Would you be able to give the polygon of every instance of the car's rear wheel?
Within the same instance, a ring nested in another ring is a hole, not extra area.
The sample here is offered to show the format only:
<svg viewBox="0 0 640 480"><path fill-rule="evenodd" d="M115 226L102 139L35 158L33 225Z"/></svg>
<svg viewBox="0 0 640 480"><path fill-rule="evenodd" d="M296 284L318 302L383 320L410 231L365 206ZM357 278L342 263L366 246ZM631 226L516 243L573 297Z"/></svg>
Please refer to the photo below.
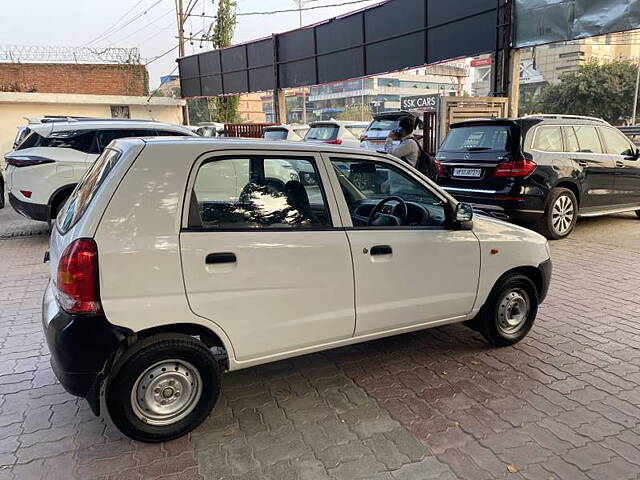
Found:
<svg viewBox="0 0 640 480"><path fill-rule="evenodd" d="M0 177L0 209L4 208L5 204L5 199L4 184Z"/></svg>
<svg viewBox="0 0 640 480"><path fill-rule="evenodd" d="M474 322L475 326L479 330L489 343L498 347L513 345L523 339L533 326L537 313L539 301L539 296L536 286L529 277L519 273L512 273L506 275L497 282L478 316Z"/></svg>
<svg viewBox="0 0 640 480"><path fill-rule="evenodd" d="M537 230L547 238L555 240L565 238L574 230L578 216L578 203L575 194L567 188L558 187L551 190L547 207L544 215L537 226Z"/></svg>
<svg viewBox="0 0 640 480"><path fill-rule="evenodd" d="M161 442L177 438L190 432L206 418L217 401L220 390L220 371L217 362L209 349L200 341L190 336L179 334L159 334L137 343L119 359L107 383L105 394L107 408L115 425L126 435L133 439L145 442Z"/></svg>

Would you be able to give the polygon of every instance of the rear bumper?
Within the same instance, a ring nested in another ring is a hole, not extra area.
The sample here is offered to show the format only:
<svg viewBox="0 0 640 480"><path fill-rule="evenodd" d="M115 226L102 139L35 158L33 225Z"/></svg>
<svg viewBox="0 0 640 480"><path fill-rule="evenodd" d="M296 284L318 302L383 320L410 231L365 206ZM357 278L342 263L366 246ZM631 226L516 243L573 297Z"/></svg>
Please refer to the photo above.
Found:
<svg viewBox="0 0 640 480"><path fill-rule="evenodd" d="M46 222L50 220L50 206L48 205L37 204L23 201L18 199L11 193L9 193L9 202L16 212L26 217L34 220Z"/></svg>
<svg viewBox="0 0 640 480"><path fill-rule="evenodd" d="M61 309L54 297L52 286L50 281L43 298L42 319L43 328L51 356L51 365L54 373L66 391L73 395L87 398L91 404L97 397L103 370L114 355L121 343L129 332L125 329L110 324L104 315L72 315Z"/></svg>
<svg viewBox="0 0 640 480"><path fill-rule="evenodd" d="M522 200L499 198L502 197L511 197L512 195L488 191L484 192L479 190L464 189L456 187L441 185L443 189L455 197L458 201L468 203L472 205L475 212L503 220L527 223L534 223L540 219L544 214L545 210L545 197L536 195L516 196Z"/></svg>

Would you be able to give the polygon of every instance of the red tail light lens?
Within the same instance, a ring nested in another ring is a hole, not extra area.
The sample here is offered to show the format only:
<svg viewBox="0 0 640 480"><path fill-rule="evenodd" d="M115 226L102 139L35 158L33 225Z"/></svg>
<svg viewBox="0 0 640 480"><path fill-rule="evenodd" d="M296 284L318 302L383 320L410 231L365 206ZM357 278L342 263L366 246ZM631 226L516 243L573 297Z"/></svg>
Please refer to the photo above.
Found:
<svg viewBox="0 0 640 480"><path fill-rule="evenodd" d="M333 140L329 140L325 141L326 144L339 145L340 145L344 142L340 139L337 139Z"/></svg>
<svg viewBox="0 0 640 480"><path fill-rule="evenodd" d="M38 156L28 155L9 155L4 157L7 165L11 165L17 167L23 167L50 163L54 163L54 160Z"/></svg>
<svg viewBox="0 0 640 480"><path fill-rule="evenodd" d="M98 262L98 256L97 245L93 239L82 238L74 241L65 249L58 263L57 278L58 302L65 311L74 314L96 314L102 311L99 293Z"/></svg>
<svg viewBox="0 0 640 480"><path fill-rule="evenodd" d="M436 169L437 175L442 176L446 176L447 174L446 169L443 165L441 161L436 159L434 162Z"/></svg>
<svg viewBox="0 0 640 480"><path fill-rule="evenodd" d="M530 160L524 158L518 160L510 161L499 164L494 171L493 176L503 178L508 177L513 178L522 177L526 177L532 173L538 165Z"/></svg>

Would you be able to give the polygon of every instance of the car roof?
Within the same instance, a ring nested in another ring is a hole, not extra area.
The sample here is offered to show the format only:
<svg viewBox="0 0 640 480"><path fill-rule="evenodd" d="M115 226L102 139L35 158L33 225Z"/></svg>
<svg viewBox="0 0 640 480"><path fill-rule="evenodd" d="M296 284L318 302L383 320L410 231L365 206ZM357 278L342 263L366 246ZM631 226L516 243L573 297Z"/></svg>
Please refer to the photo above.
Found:
<svg viewBox="0 0 640 480"><path fill-rule="evenodd" d="M32 130L43 136L47 136L54 132L66 131L93 130L100 130L123 129L159 128L175 130L176 132L189 133L194 133L189 129L182 126L149 120L127 120L113 121L106 119L102 120L97 120L77 122L76 121L56 122L37 124L32 124L27 127Z"/></svg>
<svg viewBox="0 0 640 480"><path fill-rule="evenodd" d="M310 125L311 128L318 125L323 125L332 124L338 126L363 126L365 127L369 125L369 122L365 121L351 121L335 120L326 120L311 122Z"/></svg>
<svg viewBox="0 0 640 480"><path fill-rule="evenodd" d="M230 138L184 137L175 137L167 136L165 137L123 138L115 141L117 145L124 149L131 147L141 141L150 146L182 146L189 145L199 149L203 148L207 150L240 150L244 149L259 150L289 150L293 152L301 151L308 152L319 152L352 154L380 156L389 156L385 153L367 150L357 147L347 147L322 143L291 141L270 141L259 138Z"/></svg>
<svg viewBox="0 0 640 480"><path fill-rule="evenodd" d="M579 125L602 126L612 126L604 120L590 117L552 115L531 115L515 118L480 118L467 120L451 124L450 128L458 128L466 126L476 125L480 123L503 125L519 125L526 128L529 128L537 124L550 125Z"/></svg>

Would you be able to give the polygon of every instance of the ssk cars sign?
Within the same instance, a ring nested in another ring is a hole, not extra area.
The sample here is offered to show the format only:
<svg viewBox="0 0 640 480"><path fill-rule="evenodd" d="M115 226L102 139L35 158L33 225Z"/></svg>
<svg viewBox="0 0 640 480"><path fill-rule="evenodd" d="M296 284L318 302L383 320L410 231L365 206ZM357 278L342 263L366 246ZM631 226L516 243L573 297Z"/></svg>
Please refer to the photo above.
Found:
<svg viewBox="0 0 640 480"><path fill-rule="evenodd" d="M411 111L432 112L436 112L438 107L439 101L441 95L437 94L426 95L403 97L401 99L401 110Z"/></svg>

